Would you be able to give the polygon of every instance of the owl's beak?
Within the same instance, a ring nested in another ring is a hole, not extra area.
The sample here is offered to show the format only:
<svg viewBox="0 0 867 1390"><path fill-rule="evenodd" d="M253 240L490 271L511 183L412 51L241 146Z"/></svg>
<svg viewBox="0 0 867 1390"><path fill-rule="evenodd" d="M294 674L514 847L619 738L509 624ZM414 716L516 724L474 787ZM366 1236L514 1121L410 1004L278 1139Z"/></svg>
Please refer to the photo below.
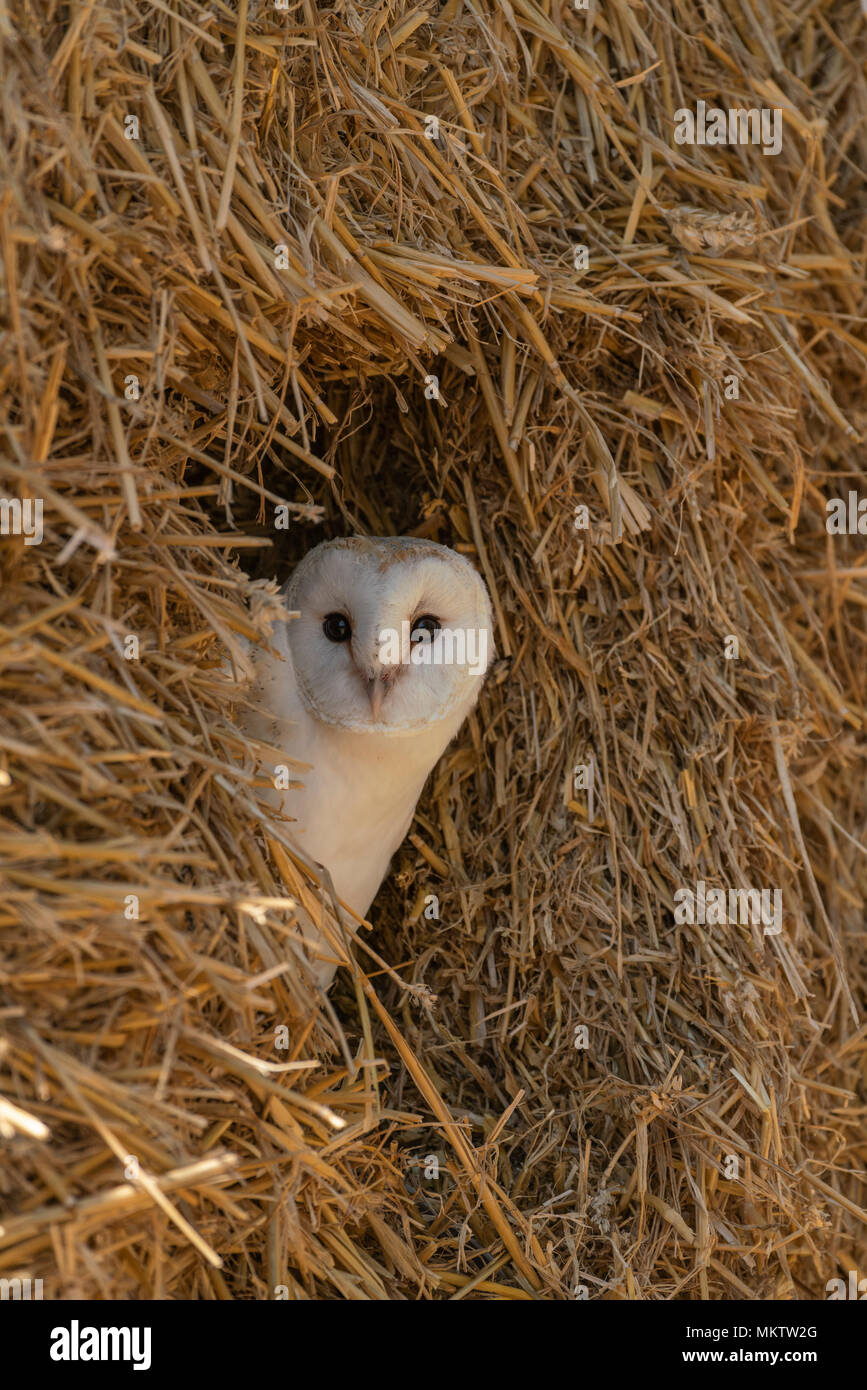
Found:
<svg viewBox="0 0 867 1390"><path fill-rule="evenodd" d="M366 683L367 692L370 703L372 717L374 722L378 722L382 705L384 698L390 687L387 675L378 675L367 678Z"/></svg>

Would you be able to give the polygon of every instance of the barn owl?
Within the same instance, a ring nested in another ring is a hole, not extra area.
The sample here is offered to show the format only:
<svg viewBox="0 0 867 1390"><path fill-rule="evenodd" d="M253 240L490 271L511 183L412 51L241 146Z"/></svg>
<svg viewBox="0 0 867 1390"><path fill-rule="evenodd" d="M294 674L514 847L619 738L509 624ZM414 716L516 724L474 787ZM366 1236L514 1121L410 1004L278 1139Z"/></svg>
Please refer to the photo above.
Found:
<svg viewBox="0 0 867 1390"><path fill-rule="evenodd" d="M304 787L273 792L270 797L294 822L290 834L308 856L328 870L338 897L363 919L411 822L425 779L476 703L493 651L492 611L485 583L467 560L446 546L414 538L355 538L322 542L298 564L283 592L287 609L298 614L270 640L276 656L259 647L252 652L253 677L245 729L312 767L302 774ZM315 973L323 989L329 985L337 966L322 962Z"/></svg>

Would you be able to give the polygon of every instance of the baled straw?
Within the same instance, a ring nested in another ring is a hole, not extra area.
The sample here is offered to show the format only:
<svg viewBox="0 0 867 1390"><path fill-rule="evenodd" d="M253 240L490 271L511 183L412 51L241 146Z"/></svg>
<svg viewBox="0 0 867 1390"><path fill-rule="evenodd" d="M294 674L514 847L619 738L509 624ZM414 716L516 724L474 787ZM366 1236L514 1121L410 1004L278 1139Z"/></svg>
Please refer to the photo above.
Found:
<svg viewBox="0 0 867 1390"><path fill-rule="evenodd" d="M2 55L3 495L44 501L43 543L2 537L0 1272L44 1277L47 1295L105 1297L572 1298L824 1297L828 1279L864 1267L864 564L858 540L825 531L825 500L864 490L864 86L856 61L859 8L735 4L568 7L562 0L286 7L148 0L65 9L40 0L0 21ZM470 555L488 580L497 618L498 660L477 712L435 772L395 871L330 1001L304 985L295 904L329 924L329 895L261 796L277 755L240 737L224 662L282 616L266 582L318 539L355 530L429 535ZM784 929L675 923L676 893L699 882L736 889L772 885L783 893ZM675 113L701 101L725 108L780 108L783 145L679 145Z"/></svg>

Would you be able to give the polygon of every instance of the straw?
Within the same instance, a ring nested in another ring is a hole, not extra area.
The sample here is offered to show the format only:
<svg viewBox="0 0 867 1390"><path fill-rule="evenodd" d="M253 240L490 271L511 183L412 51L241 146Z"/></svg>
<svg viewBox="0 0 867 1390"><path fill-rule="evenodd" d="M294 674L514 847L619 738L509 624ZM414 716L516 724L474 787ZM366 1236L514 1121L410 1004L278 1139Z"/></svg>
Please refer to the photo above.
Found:
<svg viewBox="0 0 867 1390"><path fill-rule="evenodd" d="M0 1269L43 1278L46 1297L309 1299L824 1298L830 1278L867 1267L864 1178L865 622L863 536L826 530L826 501L866 495L863 180L867 152L859 7L720 6L474 0L319 8L90 0L72 11L37 0L0 24L1 498L44 503L42 542L0 535ZM350 952L351 920L266 799L280 752L238 733L242 639L264 641L287 616L276 586L319 539L353 533L426 535L466 554L486 578L495 611L497 655L479 706L432 776L390 875ZM675 922L676 893L698 885L781 890L783 930ZM675 112L702 102L724 108L781 107L782 146L677 144ZM305 916L344 963L329 997L317 993L304 962Z"/></svg>

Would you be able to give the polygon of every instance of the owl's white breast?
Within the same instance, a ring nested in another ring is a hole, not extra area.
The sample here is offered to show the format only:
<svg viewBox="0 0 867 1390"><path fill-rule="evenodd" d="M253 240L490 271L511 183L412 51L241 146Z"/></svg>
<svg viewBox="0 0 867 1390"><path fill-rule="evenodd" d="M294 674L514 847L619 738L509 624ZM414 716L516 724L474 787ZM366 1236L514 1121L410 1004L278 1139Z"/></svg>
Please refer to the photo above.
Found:
<svg viewBox="0 0 867 1390"><path fill-rule="evenodd" d="M406 737L342 729L319 721L308 712L299 697L285 630L271 640L282 661L260 654L256 658L256 685L250 697L269 711L271 717L244 718L248 731L292 758L312 765L300 775L304 787L272 792L270 799L295 821L289 832L307 855L328 869L337 894L359 917L365 917L392 858L406 834L427 775L462 723L463 711Z"/></svg>

